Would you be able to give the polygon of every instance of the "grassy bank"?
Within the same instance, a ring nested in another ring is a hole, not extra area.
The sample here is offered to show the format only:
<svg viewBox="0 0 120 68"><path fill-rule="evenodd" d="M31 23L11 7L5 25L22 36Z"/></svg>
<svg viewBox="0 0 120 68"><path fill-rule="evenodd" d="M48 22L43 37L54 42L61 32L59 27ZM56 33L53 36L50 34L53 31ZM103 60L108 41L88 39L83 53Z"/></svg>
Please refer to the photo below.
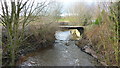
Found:
<svg viewBox="0 0 120 68"><path fill-rule="evenodd" d="M84 34L82 39L80 40L78 45L83 48L85 47L83 46L88 46L93 50L94 50L98 60L100 60L100 62L104 62L105 64L106 66L106 64L110 66L118 66L120 62L119 61L119 54L120 52L118 48L120 43L119 41L118 43L119 39L118 35L120 34L117 34L117 27L119 27L115 25L119 24L117 22L119 21L115 20L117 21L114 21L110 19L108 14L104 12L102 16L102 18L101 22L96 22L100 24L94 24L86 26L87 27Z"/></svg>

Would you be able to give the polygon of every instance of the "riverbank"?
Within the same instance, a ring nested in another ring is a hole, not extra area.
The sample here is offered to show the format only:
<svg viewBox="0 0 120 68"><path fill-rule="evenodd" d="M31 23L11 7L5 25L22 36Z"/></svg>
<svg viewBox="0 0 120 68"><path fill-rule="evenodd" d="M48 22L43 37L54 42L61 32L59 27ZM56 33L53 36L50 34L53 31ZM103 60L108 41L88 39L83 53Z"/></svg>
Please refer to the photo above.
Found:
<svg viewBox="0 0 120 68"><path fill-rule="evenodd" d="M27 27L24 29L26 29L25 34L25 39L22 43L17 49L15 53L16 55L16 62L20 61L19 60L24 61L28 58L25 57L23 57L30 53L34 52L39 49L44 48L51 46L51 44L53 44L55 39L54 35L56 30L57 30L57 25L55 25L55 23L50 24L49 23L47 24L41 24L37 25L31 24ZM2 61L3 59L2 64L4 66L9 66L6 64L9 64L10 60L9 54L7 49L6 49L8 45L7 46L7 42L6 38L7 40L7 35L5 29L3 29L2 32L2 43L3 41L2 47L3 51L2 56ZM48 26L49 25L49 28Z"/></svg>
<svg viewBox="0 0 120 68"><path fill-rule="evenodd" d="M75 45L79 45L77 46L79 47L85 52L91 55L97 59L98 59L100 63L101 63L105 66L118 66L119 63L118 58L119 58L118 53L119 55L118 50L118 48L117 48L119 45L119 43L118 43L111 38L115 37L117 37L112 34L115 33L110 30L112 30L110 26L108 26L112 24L110 23L108 24L101 24L100 26L96 25L92 25L88 26L87 27L84 33L83 38Z"/></svg>
<svg viewBox="0 0 120 68"><path fill-rule="evenodd" d="M86 53L95 58L98 62L99 63L103 65L104 66L108 66L106 63L100 60L98 55L96 51L97 50L93 50L96 48L93 48L92 44L89 39L87 39L84 35L83 38L82 38L77 42L76 43L76 44L81 50L82 51Z"/></svg>

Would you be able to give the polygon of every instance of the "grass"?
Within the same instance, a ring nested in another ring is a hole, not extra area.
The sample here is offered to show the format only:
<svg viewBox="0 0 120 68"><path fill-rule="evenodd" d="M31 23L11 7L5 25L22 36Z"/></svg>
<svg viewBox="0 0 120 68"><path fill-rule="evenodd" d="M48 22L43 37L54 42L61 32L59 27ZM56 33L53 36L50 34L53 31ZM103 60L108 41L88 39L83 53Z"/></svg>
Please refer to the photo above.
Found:
<svg viewBox="0 0 120 68"><path fill-rule="evenodd" d="M59 22L67 22L65 21L69 22L70 20L66 18L62 18L57 21Z"/></svg>

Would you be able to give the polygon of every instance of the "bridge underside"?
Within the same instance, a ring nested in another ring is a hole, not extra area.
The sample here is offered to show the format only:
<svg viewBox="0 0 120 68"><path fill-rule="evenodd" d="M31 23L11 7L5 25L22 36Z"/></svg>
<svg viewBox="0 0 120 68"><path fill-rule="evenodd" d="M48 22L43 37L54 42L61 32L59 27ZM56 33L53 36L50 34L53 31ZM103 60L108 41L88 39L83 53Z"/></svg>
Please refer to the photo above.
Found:
<svg viewBox="0 0 120 68"><path fill-rule="evenodd" d="M82 26L60 26L60 28L67 29L77 29L80 33L81 36L84 32L84 27Z"/></svg>

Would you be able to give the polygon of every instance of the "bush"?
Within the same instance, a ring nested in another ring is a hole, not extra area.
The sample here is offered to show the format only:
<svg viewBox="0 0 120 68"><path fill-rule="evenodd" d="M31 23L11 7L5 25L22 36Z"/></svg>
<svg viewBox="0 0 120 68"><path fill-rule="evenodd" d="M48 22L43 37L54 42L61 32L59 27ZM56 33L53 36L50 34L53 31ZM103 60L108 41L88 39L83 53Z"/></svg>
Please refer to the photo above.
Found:
<svg viewBox="0 0 120 68"><path fill-rule="evenodd" d="M119 66L120 61L118 60L120 60L119 55L120 55L119 44L120 44L119 39L119 24L120 24L119 22L120 18L119 20L119 15L117 15L119 11L118 8L120 8L120 2L116 3L110 5L112 6L108 6L110 7L109 11L110 9L110 12L103 10L100 14L100 16L95 20L97 21L93 22L91 26L87 26L87 28L84 34L85 38L86 39L81 39L83 40L79 42L79 46L86 44L87 46L90 42L90 45L93 49L94 50L96 51L99 61L100 60L106 63L107 65L114 66L114 65Z"/></svg>
<svg viewBox="0 0 120 68"><path fill-rule="evenodd" d="M97 25L93 25L92 27L85 31L85 33L86 37L90 40L88 41L92 43L91 47L92 45L92 47L96 52L99 60L100 60L108 64L109 65L118 65L119 61L118 60L118 52L119 54L118 48L118 44L117 39L118 41L116 34L115 25L116 23L109 19L109 15L106 13L105 12L102 16L105 18L102 18L102 20L101 24Z"/></svg>
<svg viewBox="0 0 120 68"><path fill-rule="evenodd" d="M23 55L25 55L32 52L36 51L36 50L50 46L53 46L54 40L55 42L55 38L54 36L55 32L57 29L57 25L58 24L54 23L49 24L51 23L47 24L41 24L35 25L31 24L25 28L26 32L25 33L25 38L23 42L22 40L22 44L17 48L17 51L15 51L16 56L15 61L16 59L16 63L18 61L20 56ZM9 57L9 52L6 45L8 44L6 38L7 40L6 34L4 33L6 33L4 29L3 33L4 32L2 35L3 36L2 39L3 44L4 42L3 47L4 45L3 50L3 60L2 62L3 66L4 66L10 63L11 59L9 58L10 56ZM19 32L21 31L20 29Z"/></svg>

